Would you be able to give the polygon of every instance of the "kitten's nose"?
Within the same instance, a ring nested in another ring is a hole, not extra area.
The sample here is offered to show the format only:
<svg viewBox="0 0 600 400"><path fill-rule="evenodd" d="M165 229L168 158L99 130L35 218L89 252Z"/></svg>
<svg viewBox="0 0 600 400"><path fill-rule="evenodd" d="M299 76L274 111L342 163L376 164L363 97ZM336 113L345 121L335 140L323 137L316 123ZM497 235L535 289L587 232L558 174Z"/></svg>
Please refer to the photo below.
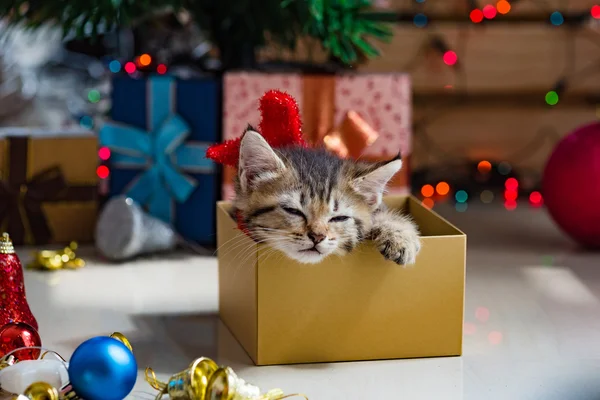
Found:
<svg viewBox="0 0 600 400"><path fill-rule="evenodd" d="M326 237L326 235L322 234L318 234L313 232L309 232L308 235L308 236L312 241L315 245L316 245L323 241Z"/></svg>

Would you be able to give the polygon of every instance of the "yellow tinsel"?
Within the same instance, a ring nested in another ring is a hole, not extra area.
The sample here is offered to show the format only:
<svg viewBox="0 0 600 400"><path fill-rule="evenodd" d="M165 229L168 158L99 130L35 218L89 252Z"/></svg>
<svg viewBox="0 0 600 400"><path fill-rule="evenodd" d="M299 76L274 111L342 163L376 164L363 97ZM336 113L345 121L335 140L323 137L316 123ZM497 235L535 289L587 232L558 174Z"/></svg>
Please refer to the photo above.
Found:
<svg viewBox="0 0 600 400"><path fill-rule="evenodd" d="M77 256L75 252L79 245L75 242L71 242L69 246L57 251L53 250L44 250L33 252L33 260L26 267L30 269L47 270L52 271L62 269L78 269L85 266L85 261Z"/></svg>
<svg viewBox="0 0 600 400"><path fill-rule="evenodd" d="M293 397L301 397L308 400L306 396L298 394L285 395L281 389L273 389L263 394L259 388L246 382L237 376L230 367L219 367L212 359L202 357L193 361L187 369L174 375L166 382L159 381L151 367L146 368L146 380L155 390L159 391L155 400L159 400L167 394L171 400L281 400Z"/></svg>

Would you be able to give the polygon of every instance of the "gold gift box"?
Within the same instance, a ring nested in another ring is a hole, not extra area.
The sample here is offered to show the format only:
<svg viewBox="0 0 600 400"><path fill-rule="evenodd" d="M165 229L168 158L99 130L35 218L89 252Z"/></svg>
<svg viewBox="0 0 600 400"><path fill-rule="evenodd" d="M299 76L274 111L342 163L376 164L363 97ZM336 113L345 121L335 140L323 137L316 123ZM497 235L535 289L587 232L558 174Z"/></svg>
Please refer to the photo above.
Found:
<svg viewBox="0 0 600 400"><path fill-rule="evenodd" d="M384 259L371 242L365 242L345 257L329 257L317 265L302 265L281 254L266 256L267 246L255 243L240 231L230 213L232 204L224 202L217 203L217 229L219 273L219 301L220 317L257 365L369 360L461 355L462 347L466 249L466 235L413 197L394 196L385 198L387 205L410 214L420 227L423 246L414 266L403 268Z"/></svg>
<svg viewBox="0 0 600 400"><path fill-rule="evenodd" d="M92 240L97 213L97 187L98 179L96 173L98 162L96 136L90 133L54 133L42 132L22 133L11 135L10 130L7 135L0 137L0 227L9 232L15 244L68 243L72 241L87 242Z"/></svg>

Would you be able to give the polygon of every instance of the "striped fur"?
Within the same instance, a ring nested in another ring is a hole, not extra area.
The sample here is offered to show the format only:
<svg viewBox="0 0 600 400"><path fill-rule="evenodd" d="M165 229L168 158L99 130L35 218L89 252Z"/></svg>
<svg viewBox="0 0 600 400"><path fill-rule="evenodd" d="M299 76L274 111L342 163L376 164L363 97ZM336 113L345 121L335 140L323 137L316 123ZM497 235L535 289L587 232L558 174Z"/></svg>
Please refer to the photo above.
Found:
<svg viewBox="0 0 600 400"><path fill-rule="evenodd" d="M252 237L258 242L265 242L282 251L295 260L306 263L317 263L330 254L342 255L352 251L362 240L369 238L382 241L378 244L385 257L401 264L413 263L419 248L418 232L415 225L405 217L386 211L380 201L386 184L401 167L401 160L397 158L384 163L362 163L341 159L325 151L296 147L272 149L259 134L249 129L245 134L241 145L238 177L235 182L236 194L234 206L241 214ZM398 240L398 244L389 244L394 240Z"/></svg>

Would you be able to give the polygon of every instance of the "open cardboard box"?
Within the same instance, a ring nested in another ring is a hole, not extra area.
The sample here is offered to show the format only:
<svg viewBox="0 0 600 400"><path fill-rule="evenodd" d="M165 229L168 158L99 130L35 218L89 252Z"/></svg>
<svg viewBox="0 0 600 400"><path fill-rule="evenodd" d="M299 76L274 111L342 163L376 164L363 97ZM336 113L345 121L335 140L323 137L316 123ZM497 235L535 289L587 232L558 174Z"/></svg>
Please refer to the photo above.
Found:
<svg viewBox="0 0 600 400"><path fill-rule="evenodd" d="M230 214L231 204L223 201L217 204L217 229L219 272L219 305L221 318L257 365L367 360L461 355L462 349L466 246L466 235L434 212L426 208L414 197L396 196L384 198L389 207L399 209L412 215L421 230L422 246L415 266L404 268L384 259L371 242L365 242L345 257L330 256L317 265L299 264L282 253L266 254L273 250L265 245L255 243L238 229Z"/></svg>

